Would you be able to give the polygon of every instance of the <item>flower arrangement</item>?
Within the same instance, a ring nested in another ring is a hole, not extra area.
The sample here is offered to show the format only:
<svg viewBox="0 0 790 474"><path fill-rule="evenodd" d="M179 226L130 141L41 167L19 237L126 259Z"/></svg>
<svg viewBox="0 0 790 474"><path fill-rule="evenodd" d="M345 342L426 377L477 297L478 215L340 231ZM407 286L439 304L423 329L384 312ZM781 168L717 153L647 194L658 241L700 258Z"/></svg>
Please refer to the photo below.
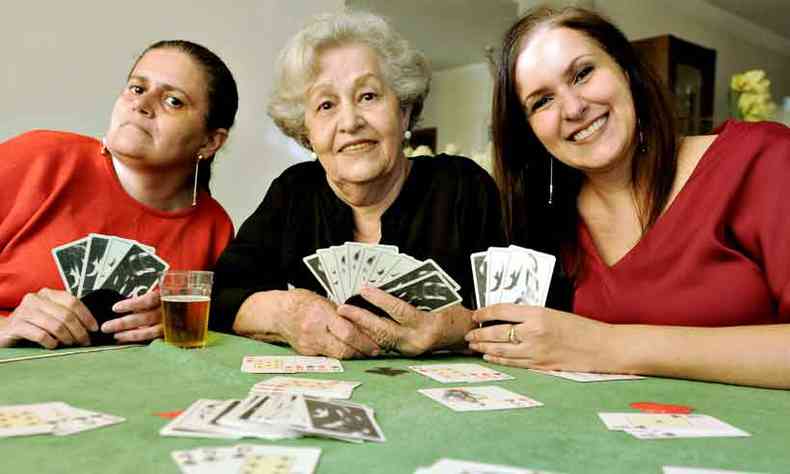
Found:
<svg viewBox="0 0 790 474"><path fill-rule="evenodd" d="M773 118L777 106L772 99L770 89L771 84L763 70L749 70L739 74L733 75L730 82L730 106L731 114L736 118L747 121L759 121Z"/></svg>

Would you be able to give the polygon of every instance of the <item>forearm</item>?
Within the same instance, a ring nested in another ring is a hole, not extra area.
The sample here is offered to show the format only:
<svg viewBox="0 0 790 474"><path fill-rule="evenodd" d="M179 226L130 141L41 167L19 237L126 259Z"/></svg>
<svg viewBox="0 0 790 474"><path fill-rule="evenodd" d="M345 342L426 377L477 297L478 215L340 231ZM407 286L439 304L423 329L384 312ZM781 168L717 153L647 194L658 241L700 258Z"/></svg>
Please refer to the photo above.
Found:
<svg viewBox="0 0 790 474"><path fill-rule="evenodd" d="M282 319L289 317L291 302L289 291L273 290L254 293L243 302L236 315L233 325L233 330L240 335L268 342L286 342L280 323Z"/></svg>
<svg viewBox="0 0 790 474"><path fill-rule="evenodd" d="M790 324L782 325L748 326L717 328L700 328L634 325L610 325L612 336L607 344L603 362L608 371L672 377L776 388L790 388Z"/></svg>

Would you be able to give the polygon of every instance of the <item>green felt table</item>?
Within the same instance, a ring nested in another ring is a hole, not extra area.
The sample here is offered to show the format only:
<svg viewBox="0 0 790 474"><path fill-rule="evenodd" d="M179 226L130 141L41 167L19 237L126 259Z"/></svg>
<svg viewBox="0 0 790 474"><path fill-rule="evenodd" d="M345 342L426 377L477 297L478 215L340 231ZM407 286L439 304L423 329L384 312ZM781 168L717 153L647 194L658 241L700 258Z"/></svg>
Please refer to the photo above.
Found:
<svg viewBox="0 0 790 474"><path fill-rule="evenodd" d="M153 414L183 409L199 398L243 398L253 384L271 375L242 373L239 366L244 355L293 355L290 349L212 332L209 347L199 350L184 350L168 346L160 340L141 347L0 364L0 405L58 401L127 418L125 423L65 437L35 436L0 439L0 472L138 473L179 473L169 452L205 446L229 446L241 442L319 447L323 450L317 473L410 473L443 457L571 473L660 473L664 464L765 472L790 472L790 392L657 378L633 381L578 383L514 368L496 367L516 378L495 384L543 402L545 406L528 409L457 413L416 392L420 388L449 387L412 372L396 376L385 376L365 371L377 367L405 368L414 364L468 362L486 363L472 356L440 355L417 359L395 358L343 361L343 374L299 374L304 377L329 378L363 382L354 392L352 400L373 407L387 442L358 444L313 438L272 442L248 439L244 441L161 437L157 432L167 421ZM651 401L688 405L751 433L752 437L660 440L638 440L625 433L608 431L597 416L598 412L631 411L630 402ZM42 349L0 349L0 359L48 352Z"/></svg>

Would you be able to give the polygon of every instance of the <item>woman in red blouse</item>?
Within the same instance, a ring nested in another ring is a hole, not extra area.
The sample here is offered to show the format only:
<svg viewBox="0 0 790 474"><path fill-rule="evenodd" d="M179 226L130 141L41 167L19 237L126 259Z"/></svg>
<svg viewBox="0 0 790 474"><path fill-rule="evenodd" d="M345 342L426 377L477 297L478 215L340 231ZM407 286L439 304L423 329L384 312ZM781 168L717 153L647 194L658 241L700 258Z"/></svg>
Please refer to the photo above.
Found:
<svg viewBox="0 0 790 474"><path fill-rule="evenodd" d="M538 9L515 24L506 36L494 96L494 138L497 151L497 178L501 186L509 234L514 243L557 254L561 263L553 282L548 306L571 312L532 306L496 305L476 311L475 320L510 322L471 331L466 338L487 360L508 365L546 369L655 375L790 389L790 218L790 202L783 193L790 171L790 129L779 124L726 122L714 135L678 138L671 104L659 81L637 56L624 35L615 26L594 13L579 9Z"/></svg>

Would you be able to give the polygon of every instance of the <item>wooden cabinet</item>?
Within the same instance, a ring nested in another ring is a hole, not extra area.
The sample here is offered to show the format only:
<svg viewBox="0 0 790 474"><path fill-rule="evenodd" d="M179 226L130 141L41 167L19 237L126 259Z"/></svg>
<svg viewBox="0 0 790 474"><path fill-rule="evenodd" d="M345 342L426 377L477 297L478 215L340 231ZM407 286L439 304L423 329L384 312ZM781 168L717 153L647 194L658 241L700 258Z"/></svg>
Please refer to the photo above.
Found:
<svg viewBox="0 0 790 474"><path fill-rule="evenodd" d="M715 79L716 51L680 39L670 34L654 37L631 42L644 60L651 65L673 94L678 115L680 132L685 135L703 134L710 132L713 126L714 85Z"/></svg>

